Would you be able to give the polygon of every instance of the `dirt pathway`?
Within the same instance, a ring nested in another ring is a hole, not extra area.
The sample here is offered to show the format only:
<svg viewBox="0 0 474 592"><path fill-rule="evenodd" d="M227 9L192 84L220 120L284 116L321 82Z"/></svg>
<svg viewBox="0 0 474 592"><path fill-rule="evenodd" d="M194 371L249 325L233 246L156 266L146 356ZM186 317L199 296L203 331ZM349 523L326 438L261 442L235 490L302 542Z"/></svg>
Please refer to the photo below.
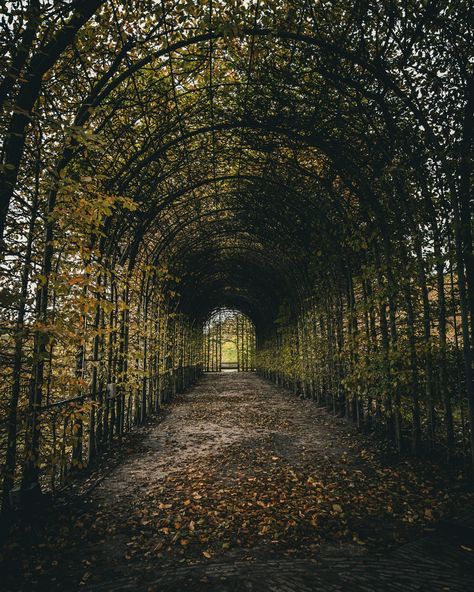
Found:
<svg viewBox="0 0 474 592"><path fill-rule="evenodd" d="M5 557L10 589L115 590L311 590L318 577L329 591L336 575L330 566L339 564L337 574L349 571L362 574L361 589L373 589L363 574L373 578L383 561L400 556L400 545L425 537L434 538L433 527L443 514L470 502L472 495L453 485L439 471L400 460L390 463L372 439L362 436L342 420L334 419L312 402L295 397L251 374L225 373L206 376L186 394L177 396L163 416L141 431L127 455L80 504L53 514L47 525L33 530L28 541L13 542ZM465 573L472 562L470 547L453 541L456 557L455 570L461 565ZM445 589L435 566L435 581ZM337 579L334 589L345 589ZM387 582L394 583L393 572Z"/></svg>

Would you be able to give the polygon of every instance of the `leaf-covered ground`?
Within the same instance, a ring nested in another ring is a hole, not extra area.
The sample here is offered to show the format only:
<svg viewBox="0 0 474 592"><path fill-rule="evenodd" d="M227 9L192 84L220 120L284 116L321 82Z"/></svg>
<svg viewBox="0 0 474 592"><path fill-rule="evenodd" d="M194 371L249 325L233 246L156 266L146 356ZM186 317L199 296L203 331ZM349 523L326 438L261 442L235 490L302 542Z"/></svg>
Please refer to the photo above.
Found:
<svg viewBox="0 0 474 592"><path fill-rule="evenodd" d="M116 460L112 471L104 464L82 488L88 493L78 502L56 509L29 529L19 528L2 554L9 589L73 589L88 587L136 572L137 578L159 573L160 567L213 561L365 554L383 552L429 531L444 514L473 503L473 496L462 483L431 464L391 458L377 446L376 440L359 434L342 420L333 418L310 401L301 400L250 374L225 373L207 376L187 394L178 396L164 414L133 437L124 456Z"/></svg>

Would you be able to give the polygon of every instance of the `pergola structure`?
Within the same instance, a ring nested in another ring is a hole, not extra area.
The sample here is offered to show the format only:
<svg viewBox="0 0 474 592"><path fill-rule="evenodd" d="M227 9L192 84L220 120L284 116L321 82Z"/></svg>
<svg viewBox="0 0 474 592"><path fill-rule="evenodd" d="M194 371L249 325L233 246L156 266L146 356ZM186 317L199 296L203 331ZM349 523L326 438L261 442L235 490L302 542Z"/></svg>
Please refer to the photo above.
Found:
<svg viewBox="0 0 474 592"><path fill-rule="evenodd" d="M12 488L56 487L68 472L87 463L105 442L114 441L199 375L202 368L202 328L212 311L221 306L240 310L254 322L257 334L257 365L260 372L362 424L377 425L397 448L441 450L445 458L467 457L473 449L474 391L471 366L474 340L474 273L471 229L474 80L472 8L468 1L313 2L301 0L206 1L97 0L53 2L32 0L4 6L10 14L2 17L3 54L0 93L3 145L0 184L3 248L1 288L4 326L0 407L4 418L0 442L5 460L4 507L9 506Z"/></svg>

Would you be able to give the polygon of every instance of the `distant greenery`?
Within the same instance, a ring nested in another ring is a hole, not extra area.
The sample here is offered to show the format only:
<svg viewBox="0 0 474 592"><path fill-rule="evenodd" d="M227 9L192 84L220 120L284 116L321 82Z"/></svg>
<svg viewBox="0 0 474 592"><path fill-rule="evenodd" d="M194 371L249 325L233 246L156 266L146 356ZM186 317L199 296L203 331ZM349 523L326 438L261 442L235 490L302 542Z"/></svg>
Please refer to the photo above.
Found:
<svg viewBox="0 0 474 592"><path fill-rule="evenodd" d="M235 342L225 341L222 347L222 363L237 363L237 348Z"/></svg>
<svg viewBox="0 0 474 592"><path fill-rule="evenodd" d="M245 315L238 310L225 307L220 307L213 311L204 326L203 345L204 369L208 371L220 371L222 364L235 363L239 371L255 370L256 341L255 327L252 321Z"/></svg>

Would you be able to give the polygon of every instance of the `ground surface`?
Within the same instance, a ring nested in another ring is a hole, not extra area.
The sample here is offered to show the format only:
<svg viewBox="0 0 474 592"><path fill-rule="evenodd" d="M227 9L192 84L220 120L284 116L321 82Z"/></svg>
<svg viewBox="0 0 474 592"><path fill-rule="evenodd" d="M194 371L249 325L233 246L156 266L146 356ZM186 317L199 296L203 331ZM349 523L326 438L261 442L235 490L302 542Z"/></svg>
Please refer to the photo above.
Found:
<svg viewBox="0 0 474 592"><path fill-rule="evenodd" d="M110 469L111 459L78 488L76 497L40 516L31 528L19 528L2 554L3 583L11 590L56 590L233 591L244 590L294 592L310 590L390 590L469 591L474 580L474 552L468 540L451 531L440 531L437 525L440 517L473 503L472 494L435 467L392 459L377 447L376 441L358 434L342 420L333 418L310 401L302 400L248 373L224 373L205 376L192 390L176 399L162 414L132 436Z"/></svg>

